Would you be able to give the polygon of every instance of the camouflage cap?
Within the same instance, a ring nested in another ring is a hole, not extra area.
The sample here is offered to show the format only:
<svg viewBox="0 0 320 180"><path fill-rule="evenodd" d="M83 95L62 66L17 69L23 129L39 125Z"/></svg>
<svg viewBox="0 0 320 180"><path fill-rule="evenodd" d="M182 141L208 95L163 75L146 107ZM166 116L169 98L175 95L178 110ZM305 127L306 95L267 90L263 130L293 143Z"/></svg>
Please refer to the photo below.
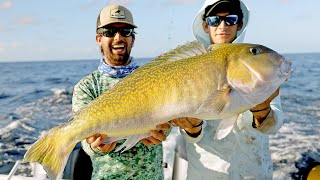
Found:
<svg viewBox="0 0 320 180"><path fill-rule="evenodd" d="M133 27L133 28L137 28L137 27L133 22L133 18L131 12L126 8L120 5L109 5L111 6L107 6L102 9L101 10L97 19L96 29L97 29L104 26L115 23L124 23L129 25Z"/></svg>

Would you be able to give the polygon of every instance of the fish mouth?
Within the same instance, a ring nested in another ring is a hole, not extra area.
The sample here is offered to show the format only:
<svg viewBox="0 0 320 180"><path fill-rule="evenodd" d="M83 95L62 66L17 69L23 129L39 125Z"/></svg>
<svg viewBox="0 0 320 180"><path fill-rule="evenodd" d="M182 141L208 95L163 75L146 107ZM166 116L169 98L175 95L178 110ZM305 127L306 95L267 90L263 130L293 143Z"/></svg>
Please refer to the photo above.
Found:
<svg viewBox="0 0 320 180"><path fill-rule="evenodd" d="M293 71L292 65L292 61L291 61L287 59L283 58L281 59L283 63L281 64L280 71L282 76L290 77Z"/></svg>

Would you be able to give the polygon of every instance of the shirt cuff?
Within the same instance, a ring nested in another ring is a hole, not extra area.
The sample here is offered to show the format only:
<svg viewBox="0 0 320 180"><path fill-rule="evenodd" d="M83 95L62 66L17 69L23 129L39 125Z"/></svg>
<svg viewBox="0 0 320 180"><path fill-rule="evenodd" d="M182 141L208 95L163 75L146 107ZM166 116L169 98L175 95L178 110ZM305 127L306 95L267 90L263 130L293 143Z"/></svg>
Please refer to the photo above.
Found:
<svg viewBox="0 0 320 180"><path fill-rule="evenodd" d="M90 144L87 143L86 140L82 140L81 143L83 149L86 153L87 154L91 157L96 157L101 156L103 155L103 151L102 153L101 151L97 149L93 149Z"/></svg>
<svg viewBox="0 0 320 180"><path fill-rule="evenodd" d="M277 112L277 110L272 109L268 116L266 118L257 129L259 131L262 133L267 134L273 134L277 132L279 130L283 123L283 121Z"/></svg>
<svg viewBox="0 0 320 180"><path fill-rule="evenodd" d="M204 130L205 126L206 128L207 123L204 119L204 123L203 121L201 132L199 136L195 137L191 137L191 136L187 134L185 130L180 128L180 132L183 137L184 137L187 142L191 143L195 143L199 142L202 138L204 133L203 134Z"/></svg>

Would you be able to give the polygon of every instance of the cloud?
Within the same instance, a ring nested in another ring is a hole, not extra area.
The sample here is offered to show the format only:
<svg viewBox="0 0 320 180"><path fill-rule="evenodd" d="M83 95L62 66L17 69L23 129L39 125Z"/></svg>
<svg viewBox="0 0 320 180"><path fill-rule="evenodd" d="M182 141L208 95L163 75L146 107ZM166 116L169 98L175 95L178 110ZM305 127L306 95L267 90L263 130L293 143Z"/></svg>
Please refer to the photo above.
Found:
<svg viewBox="0 0 320 180"><path fill-rule="evenodd" d="M14 23L11 23L7 25L1 25L0 23L0 32L7 32L12 33L10 32L16 31L19 25L25 26L26 25L32 25L41 24L42 22L42 21L35 19L31 16L21 16L17 18L14 21Z"/></svg>
<svg viewBox="0 0 320 180"><path fill-rule="evenodd" d="M11 0L5 0L1 3L0 4L0 10L2 10L9 9L13 7L13 4Z"/></svg>
<svg viewBox="0 0 320 180"><path fill-rule="evenodd" d="M0 25L0 32L11 32L17 30L15 28L6 26L6 27Z"/></svg>
<svg viewBox="0 0 320 180"><path fill-rule="evenodd" d="M0 42L0 52L2 53L10 51L14 52L14 51L22 46L22 43L20 42Z"/></svg>
<svg viewBox="0 0 320 180"><path fill-rule="evenodd" d="M29 16L23 16L18 18L17 17L16 22L17 24L22 25L36 24L37 22L33 17Z"/></svg>

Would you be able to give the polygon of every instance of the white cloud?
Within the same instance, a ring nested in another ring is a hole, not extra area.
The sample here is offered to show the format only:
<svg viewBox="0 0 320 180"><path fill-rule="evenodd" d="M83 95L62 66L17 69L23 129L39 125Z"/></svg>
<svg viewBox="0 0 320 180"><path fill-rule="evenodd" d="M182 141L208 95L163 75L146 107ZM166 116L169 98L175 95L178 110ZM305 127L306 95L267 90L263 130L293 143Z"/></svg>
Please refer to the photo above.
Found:
<svg viewBox="0 0 320 180"><path fill-rule="evenodd" d="M20 17L17 19L16 20L17 23L21 25L33 24L37 23L36 22L33 17L29 16L23 16L21 17Z"/></svg>
<svg viewBox="0 0 320 180"><path fill-rule="evenodd" d="M9 9L13 7L13 4L11 0L5 0L1 3L0 4L0 10L3 9L1 10L8 9Z"/></svg>
<svg viewBox="0 0 320 180"><path fill-rule="evenodd" d="M8 33L12 33L18 29L14 26L13 25L3 26L0 25L0 32L6 33L4 32Z"/></svg>
<svg viewBox="0 0 320 180"><path fill-rule="evenodd" d="M3 53L14 52L18 49L21 48L22 44L21 42L0 42L0 52Z"/></svg>

